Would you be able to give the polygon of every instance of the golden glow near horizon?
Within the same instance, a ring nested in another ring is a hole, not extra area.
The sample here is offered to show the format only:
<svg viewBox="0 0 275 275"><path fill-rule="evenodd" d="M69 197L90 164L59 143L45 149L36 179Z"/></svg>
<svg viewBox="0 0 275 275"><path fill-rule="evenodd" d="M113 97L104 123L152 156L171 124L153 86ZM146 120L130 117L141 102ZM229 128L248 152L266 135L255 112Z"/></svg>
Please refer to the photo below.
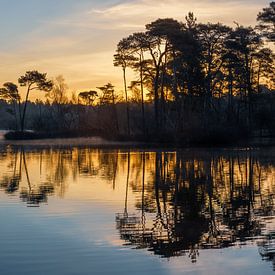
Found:
<svg viewBox="0 0 275 275"><path fill-rule="evenodd" d="M198 158L188 153L182 154L175 152L148 152L111 150L67 148L69 149L49 149L26 152L19 150L13 151L8 149L6 153L1 156L0 168L2 172L0 180L2 190L10 179L20 176L19 192L27 189L35 194L41 186L52 186L57 197L83 200L114 201L124 201L126 192L127 178L129 191L129 201L138 200L143 188L147 194L153 197L155 196L155 183L159 176L159 181L170 182L174 183L178 180L178 188L190 188L191 181L209 178L212 183L213 191L219 198L219 202L230 202L230 187L234 183L236 195L239 189L249 185L256 192L268 197L275 192L275 173L272 164L263 166L259 160L250 157L248 153L242 153L241 157L218 157L211 160L205 154Z"/></svg>
<svg viewBox="0 0 275 275"><path fill-rule="evenodd" d="M94 89L111 81L120 90L122 85L121 69L113 67L113 57L118 41L131 33L144 30L144 25L158 18L172 17L183 22L186 14L190 11L194 12L199 22L221 22L233 26L235 21L243 25L255 25L258 12L264 7L268 5L269 1L262 0L258 1L250 0L220 1L204 0L194 1L188 0L184 1L180 0L137 0L116 2L111 0L106 2L95 1L89 4L82 0L78 2L80 7L56 15L50 18L42 13L37 21L29 22L28 28L22 31L15 32L6 21L4 46L0 47L0 57L1 61L0 72L0 83L11 81L16 82L19 76L23 74L28 70L38 70L42 72L47 72L49 77L53 78L60 74L64 76L71 91L78 92L89 89ZM13 11L7 7L1 11L7 18ZM20 29L20 23L14 20L12 27ZM31 99L38 98L36 92L31 95ZM28 21L28 13L23 20ZM81 7L80 2L86 3Z"/></svg>

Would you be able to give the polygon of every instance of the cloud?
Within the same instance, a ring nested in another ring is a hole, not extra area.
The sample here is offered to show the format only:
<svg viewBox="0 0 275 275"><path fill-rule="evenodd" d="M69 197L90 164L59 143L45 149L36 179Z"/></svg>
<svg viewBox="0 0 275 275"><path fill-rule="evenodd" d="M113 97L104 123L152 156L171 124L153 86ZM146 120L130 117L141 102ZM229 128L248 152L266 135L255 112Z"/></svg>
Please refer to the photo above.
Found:
<svg viewBox="0 0 275 275"><path fill-rule="evenodd" d="M200 21L222 21L225 23L232 23L237 20L243 24L251 24L255 22L257 13L263 6L265 1L239 1L235 0L224 1L202 0L197 1L185 0L186 1L178 0L139 0L130 2L118 4L108 8L100 9L92 9L89 13L92 15L99 16L117 23L120 22L139 22L139 24L147 23L148 20L163 17L173 17L183 21L185 16L190 10L198 16Z"/></svg>

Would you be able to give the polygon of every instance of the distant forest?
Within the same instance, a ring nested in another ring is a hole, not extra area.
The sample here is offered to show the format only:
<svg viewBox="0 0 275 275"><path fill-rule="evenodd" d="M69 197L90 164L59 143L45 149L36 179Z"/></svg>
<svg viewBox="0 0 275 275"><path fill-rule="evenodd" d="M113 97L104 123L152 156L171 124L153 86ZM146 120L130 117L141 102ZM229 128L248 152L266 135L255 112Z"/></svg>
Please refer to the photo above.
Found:
<svg viewBox="0 0 275 275"><path fill-rule="evenodd" d="M275 70L274 57L275 27L275 2L271 2L268 6L258 13L257 26L253 27L242 26L235 22L234 28L218 23L199 23L193 13L186 15L184 23L171 18L159 19L146 25L144 32L134 33L119 41L114 57L114 66L121 67L123 88L123 94L110 83L97 88L69 96L68 87L63 77L59 76L52 80L47 79L47 74L36 71L29 71L18 79L18 84L6 82L0 90L0 128L21 131L28 129L43 133L45 137L97 135L112 139L161 142L185 144L231 143L254 136L275 136ZM33 90L45 91L45 100L37 99L34 103L28 99ZM26 89L23 98L19 91L18 85ZM134 79L129 79L129 75L134 75Z"/></svg>

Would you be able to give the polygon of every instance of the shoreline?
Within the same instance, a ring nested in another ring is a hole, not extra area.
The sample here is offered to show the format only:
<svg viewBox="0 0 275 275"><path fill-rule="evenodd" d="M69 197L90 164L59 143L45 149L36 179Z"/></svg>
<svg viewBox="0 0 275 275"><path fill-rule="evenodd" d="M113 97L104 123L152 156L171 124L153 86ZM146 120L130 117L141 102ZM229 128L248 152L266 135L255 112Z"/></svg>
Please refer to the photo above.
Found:
<svg viewBox="0 0 275 275"><path fill-rule="evenodd" d="M244 139L237 141L234 143L210 143L206 142L198 143L178 143L168 142L128 140L127 139L119 140L111 140L98 136L69 136L67 137L63 136L41 137L12 139L6 139L5 135L11 131L5 130L0 130L0 147L7 146L17 147L21 146L32 147L57 147L61 148L74 147L106 148L117 148L156 149L170 149L174 150L187 149L201 149L205 148L222 149L230 149L253 148L262 148L275 147L275 137L252 137L248 139Z"/></svg>
<svg viewBox="0 0 275 275"><path fill-rule="evenodd" d="M86 147L102 149L106 148L107 149L118 148L125 149L129 148L138 149L170 149L174 150L189 149L201 149L205 148L212 149L238 149L249 148L253 149L262 148L275 147L275 139L272 140L272 142L255 141L247 142L242 142L234 144L230 144L206 145L208 144L200 145L188 145L184 146L176 144L170 143L145 142L123 141L111 141L98 137L75 137L71 138L53 138L43 139L21 140L7 140L3 138L0 138L0 146L3 147L11 146L12 147L48 147L58 148L79 147Z"/></svg>

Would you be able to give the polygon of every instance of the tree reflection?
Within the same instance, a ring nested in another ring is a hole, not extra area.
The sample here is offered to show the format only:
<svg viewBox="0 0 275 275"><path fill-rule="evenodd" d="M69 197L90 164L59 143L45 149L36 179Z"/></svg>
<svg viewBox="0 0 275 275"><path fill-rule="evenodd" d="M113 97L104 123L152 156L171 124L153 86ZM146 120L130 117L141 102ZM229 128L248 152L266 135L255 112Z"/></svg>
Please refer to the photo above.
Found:
<svg viewBox="0 0 275 275"><path fill-rule="evenodd" d="M47 202L47 196L54 193L54 188L52 184L50 183L45 183L36 187L33 186L31 182L27 166L26 158L24 149L22 149L23 162L28 186L28 188L22 188L21 192L20 193L20 198L30 206L39 206L40 203L44 203Z"/></svg>
<svg viewBox="0 0 275 275"><path fill-rule="evenodd" d="M13 172L9 174L3 176L0 181L0 187L5 190L6 193L11 194L15 193L19 191L19 197L25 202L26 202L28 206L39 206L39 204L47 202L48 195L52 195L54 192L54 186L50 183L43 183L38 186L32 184L28 169L25 151L24 148L19 148L12 152L10 152L11 156L11 161L9 167ZM23 176L26 178L27 186L23 186L20 191L19 190L19 187L22 180Z"/></svg>
<svg viewBox="0 0 275 275"><path fill-rule="evenodd" d="M6 191L4 192L11 194L15 193L18 189L21 178L22 158L22 153L15 152L11 158L8 166L10 167L12 171L10 174L11 175L4 175L0 180L0 187ZM19 162L19 166L18 163L18 161Z"/></svg>
<svg viewBox="0 0 275 275"><path fill-rule="evenodd" d="M272 261L273 265L273 269L275 272L275 231L271 231L268 235L266 235L263 241L258 243L259 247L259 252L262 257L262 259L268 261Z"/></svg>
<svg viewBox="0 0 275 275"><path fill-rule="evenodd" d="M121 238L125 240L127 245L133 245L137 248L145 248L163 257L169 257L183 255L188 255L194 263L199 255L199 249L222 248L238 244L245 244L245 242L261 235L265 225L260 217L271 216L275 199L270 195L274 193L274 181L271 181L269 171L275 168L272 162L259 160L249 151L239 155L231 154L224 156L207 154L203 157L197 158L180 152L172 154L158 152L154 153L154 171L150 170L151 176L144 177L145 153L142 157L142 172L141 183L135 182L131 187L135 192L139 193L141 198L136 205L139 214L131 215L126 222L122 215L118 214L116 218L117 225ZM150 201L149 210L146 204ZM145 177L148 182L144 182ZM154 202L150 199L154 197Z"/></svg>
<svg viewBox="0 0 275 275"><path fill-rule="evenodd" d="M94 178L96 183L99 179L115 192L123 187L124 206L121 213L116 215L116 225L121 238L126 244L139 249L147 249L158 255L166 258L183 255L189 256L192 262L196 262L199 255L199 249L223 248L235 245L244 245L248 242L253 242L259 245L259 252L265 260L274 261L274 232L267 229L267 218L272 219L274 212L275 177L274 158L272 153L261 153L254 150L232 151L200 151L190 150L174 152L155 151L151 152L123 150L101 150L89 148L43 149L31 150L23 147L14 149L8 148L1 154L0 165L5 166L4 171L0 179L0 188L8 194L16 195L30 206L37 206L48 201L49 196L55 195L64 197L72 181L76 183L82 178ZM88 179L87 184L91 183Z"/></svg>

